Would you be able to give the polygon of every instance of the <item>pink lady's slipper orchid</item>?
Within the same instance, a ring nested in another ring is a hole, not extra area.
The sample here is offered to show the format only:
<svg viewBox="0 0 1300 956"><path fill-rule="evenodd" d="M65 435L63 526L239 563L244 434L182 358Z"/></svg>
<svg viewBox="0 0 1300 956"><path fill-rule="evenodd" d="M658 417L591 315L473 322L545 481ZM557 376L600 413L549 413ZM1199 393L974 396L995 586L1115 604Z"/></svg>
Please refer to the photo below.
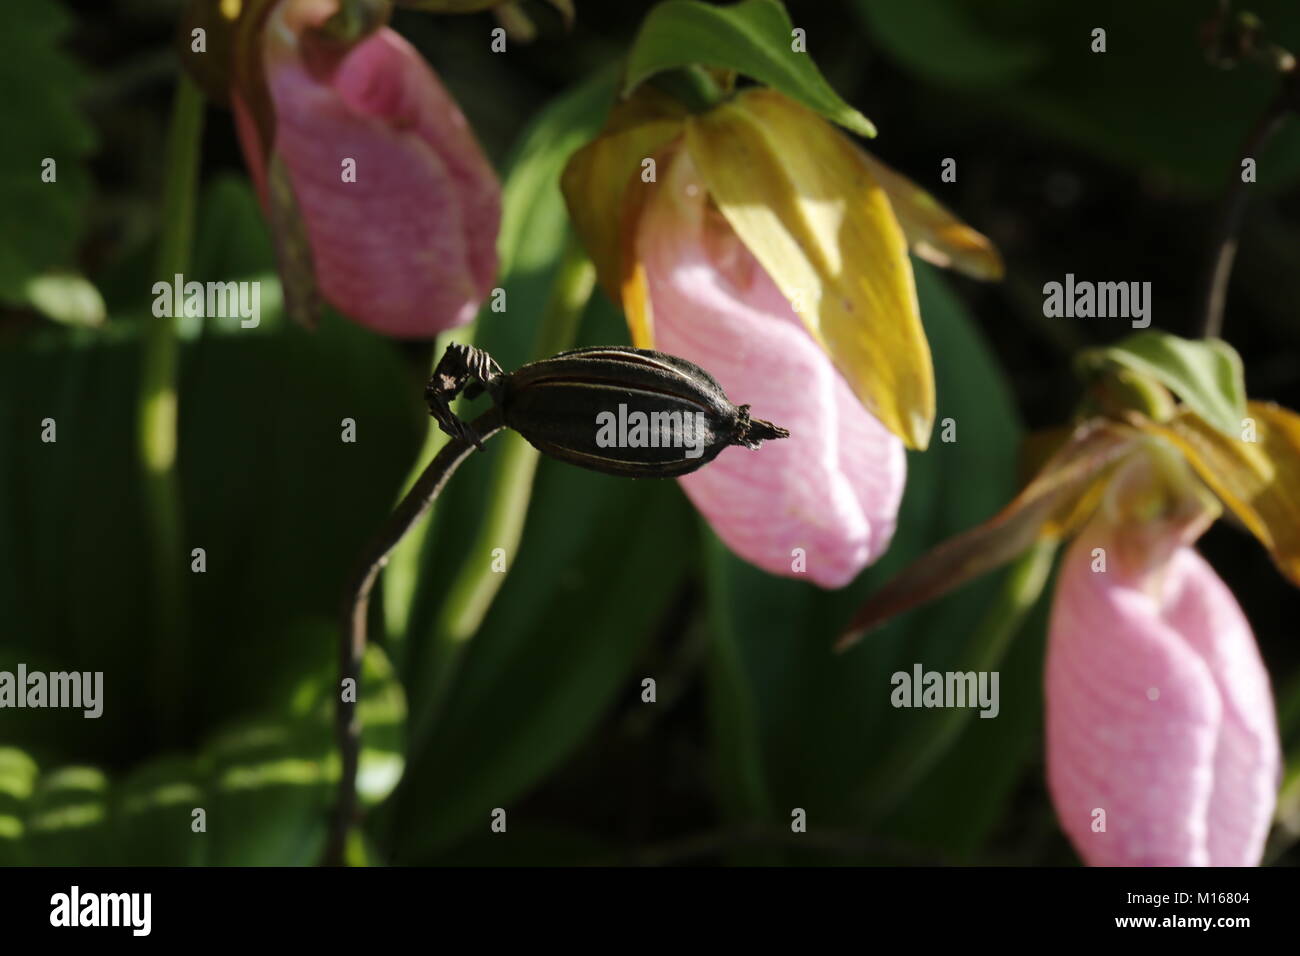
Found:
<svg viewBox="0 0 1300 956"><path fill-rule="evenodd" d="M500 185L460 110L421 56L396 32L382 25L357 40L342 43L323 29L340 8L339 0L281 0L270 9L255 42L270 107L259 115L240 86L233 99L241 144L264 206L275 223L281 198L268 177L269 160L282 162L305 232L314 279L325 299L343 313L380 333L403 338L428 337L470 321L492 286L497 264L495 245L500 219ZM266 127L273 129L273 142L263 142Z"/></svg>
<svg viewBox="0 0 1300 956"><path fill-rule="evenodd" d="M644 86L613 110L604 134L572 157L562 181L570 212L608 293L625 308L634 344L682 356L710 370L728 394L743 396L755 416L781 422L791 436L753 456L724 451L710 467L680 479L686 493L732 551L771 574L808 578L827 588L844 586L889 546L906 477L904 444L925 447L935 413L929 349L920 322L907 248L961 264L973 273L992 277L1002 268L992 247L901 177L872 160L822 118L771 89L749 88L696 115L663 92Z"/></svg>
<svg viewBox="0 0 1300 956"><path fill-rule="evenodd" d="M1053 604L1045 679L1048 784L1061 826L1083 860L1091 865L1247 866L1259 863L1275 803L1281 759L1270 686L1250 626L1230 590L1190 544L1214 513L1180 522L1161 517L1132 521L1145 490L1134 486L1134 473L1149 467L1140 457L1126 465L1124 474L1107 490L1110 500L1079 534L1063 561Z"/></svg>
<svg viewBox="0 0 1300 956"><path fill-rule="evenodd" d="M1300 416L1276 405L1237 398L1227 416L1216 415L1208 402L1176 406L1164 387L1122 368L1108 371L1090 394L1095 415L1073 428L1017 497L992 519L937 546L885 585L862 606L840 641L846 647L889 618L958 587L1019 555L1032 566L1061 538L1075 537L1061 565L1053 606L1044 681L1048 786L1063 830L1085 863L1096 865L1255 865L1260 861L1277 798L1281 757L1271 689L1249 624L1230 590L1193 548L1194 541L1225 507L1265 545L1288 580L1300 582ZM1151 331L1110 351L1122 366L1129 356L1180 355L1207 367L1220 360L1227 379L1240 362L1223 342L1189 342ZM1115 404L1119 395L1135 399L1131 407Z"/></svg>
<svg viewBox="0 0 1300 956"><path fill-rule="evenodd" d="M688 153L669 159L663 184L645 206L636 239L637 259L643 264L655 318L655 347L706 366L729 394L745 395L756 417L783 422L792 438L765 447L761 456L723 452L711 467L680 479L687 495L732 550L770 573L789 574L795 548L809 555L807 575L823 587L842 587L889 546L907 473L903 443L889 432L862 405L775 284L717 211L709 207L708 194Z"/></svg>

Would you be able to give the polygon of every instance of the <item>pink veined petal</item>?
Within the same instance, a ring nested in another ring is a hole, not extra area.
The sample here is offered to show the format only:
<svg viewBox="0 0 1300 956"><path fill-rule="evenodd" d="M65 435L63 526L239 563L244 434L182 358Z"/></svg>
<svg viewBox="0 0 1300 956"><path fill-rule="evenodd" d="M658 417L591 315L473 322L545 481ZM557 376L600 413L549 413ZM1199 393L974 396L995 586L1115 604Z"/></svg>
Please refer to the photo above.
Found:
<svg viewBox="0 0 1300 956"><path fill-rule="evenodd" d="M823 587L841 587L884 551L892 537L907 467L902 444L863 408L772 281L717 214L706 209L706 193L686 152L673 158L654 196L638 225L637 251L646 271L654 318L655 348L690 359L714 375L733 402L752 405L752 414L790 429L790 438L765 444L759 449L727 448L711 465L679 480L689 497L732 551L770 573L793 577L805 575ZM804 552L807 572L793 571L795 548Z"/></svg>
<svg viewBox="0 0 1300 956"><path fill-rule="evenodd" d="M496 268L495 242L500 218L500 187L458 109L420 55L389 28L381 28L348 52L329 78L317 76L306 67L295 36L285 23L291 4L280 4L267 26L268 81L276 114L276 149L286 163L312 246L318 282L325 298L343 313L376 330L397 337L427 337L469 321L491 287ZM264 191L263 174L255 134L244 110L236 108L237 124L259 191ZM356 182L342 181L343 160L355 161Z"/></svg>
<svg viewBox="0 0 1300 956"><path fill-rule="evenodd" d="M453 181L460 207L471 273L481 299L491 290L497 267L496 241L501 217L501 196L499 183L461 110L418 52L397 33L385 28L352 50L338 67L332 82L340 97L359 114L383 118L398 129L410 128L439 156Z"/></svg>
<svg viewBox="0 0 1300 956"><path fill-rule="evenodd" d="M1214 784L1208 816L1210 865L1219 866L1253 866L1259 862L1270 825L1280 780L1281 758L1271 687L1251 629L1232 592L1202 557L1190 548L1183 548L1171 563L1166 584L1166 619L1206 662L1222 701L1222 724L1214 759Z"/></svg>
<svg viewBox="0 0 1300 956"><path fill-rule="evenodd" d="M1214 682L1204 663L1161 618L1152 598L1112 574L1091 571L1092 549L1100 544L1085 531L1072 545L1061 570L1052 612L1046 671L1046 724L1048 784L1062 826L1082 858L1091 865L1208 865L1206 819L1213 785L1212 768L1221 710ZM1104 811L1105 831L1094 830L1098 810Z"/></svg>
<svg viewBox="0 0 1300 956"><path fill-rule="evenodd" d="M1053 608L1045 678L1048 783L1061 825L1082 858L1091 865L1210 865L1257 863L1273 804L1276 763L1270 695L1249 628L1229 592L1191 548L1180 548L1148 591L1115 570L1093 572L1093 548L1107 547L1107 536L1093 524L1076 539L1063 563ZM1098 809L1105 811L1105 831L1094 829ZM1204 629L1211 623L1230 629L1211 637ZM1216 671L1227 663L1238 670L1232 678ZM1224 694L1225 679L1232 684L1231 694ZM1272 739L1272 761L1264 752ZM1259 745L1239 750L1244 740ZM1190 614L1208 615L1192 622Z"/></svg>

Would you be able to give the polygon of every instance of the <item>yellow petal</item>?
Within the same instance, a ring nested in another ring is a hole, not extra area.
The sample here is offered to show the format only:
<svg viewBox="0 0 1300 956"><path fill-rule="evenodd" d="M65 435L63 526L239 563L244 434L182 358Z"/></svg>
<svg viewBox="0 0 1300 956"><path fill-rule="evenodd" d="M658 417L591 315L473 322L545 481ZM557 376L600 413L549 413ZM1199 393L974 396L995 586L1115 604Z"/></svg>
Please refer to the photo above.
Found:
<svg viewBox="0 0 1300 956"><path fill-rule="evenodd" d="M625 197L630 183L639 183L644 162L681 134L686 111L677 101L649 86L643 86L629 99L614 106L603 131L597 138L573 154L561 176L561 186L575 230L596 267L598 279L608 295L616 302L620 301L623 266L621 256L623 244Z"/></svg>
<svg viewBox="0 0 1300 956"><path fill-rule="evenodd" d="M627 270L621 285L622 302L628 324L633 346L639 348L653 348L653 316L647 278L642 264L629 258Z"/></svg>
<svg viewBox="0 0 1300 956"><path fill-rule="evenodd" d="M1186 408L1165 425L1146 423L1144 429L1165 436L1183 451L1196 473L1267 549L1284 575L1300 586L1300 415L1272 403L1250 402L1242 438L1226 435ZM1253 423L1255 441L1245 440L1249 424Z"/></svg>
<svg viewBox="0 0 1300 956"><path fill-rule="evenodd" d="M936 404L931 357L921 324L906 242L885 194L871 174L859 150L825 120L772 90L750 89L706 113L688 118L685 142L715 202L742 241L798 311L810 333L828 353L865 407L912 448L927 447Z"/></svg>
<svg viewBox="0 0 1300 956"><path fill-rule="evenodd" d="M885 191L913 252L920 258L940 267L951 268L977 279L998 280L1005 274L1002 259L990 240L961 221L927 192L910 180L865 152L863 158L874 177Z"/></svg>
<svg viewBox="0 0 1300 956"><path fill-rule="evenodd" d="M1123 425L1099 419L1080 425L1065 444L1046 463L1043 469L1003 510L985 522L938 545L895 576L863 604L835 646L844 649L893 616L939 596L1014 559L1043 537L1050 537L1051 522L1063 514L1079 513L1084 502L1096 503L1095 489L1113 464L1135 447L1142 433Z"/></svg>

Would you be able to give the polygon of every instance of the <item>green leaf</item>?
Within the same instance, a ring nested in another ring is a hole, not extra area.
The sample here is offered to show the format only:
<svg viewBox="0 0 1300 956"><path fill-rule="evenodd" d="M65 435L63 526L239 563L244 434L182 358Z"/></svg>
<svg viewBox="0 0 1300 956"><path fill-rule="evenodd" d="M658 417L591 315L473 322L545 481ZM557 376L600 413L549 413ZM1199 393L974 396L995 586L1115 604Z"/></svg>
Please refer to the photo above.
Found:
<svg viewBox="0 0 1300 956"><path fill-rule="evenodd" d="M334 790L326 765L332 756L327 737L316 727L273 719L247 721L218 736L206 751L212 763L211 790L207 800L208 834L213 843L210 860L211 865L309 865L319 860L325 841L327 816Z"/></svg>
<svg viewBox="0 0 1300 956"><path fill-rule="evenodd" d="M866 137L875 137L876 129L868 119L839 97L817 68L809 53L795 50L794 26L783 5L775 0L748 0L724 7L688 0L669 0L653 8L643 22L629 54L623 91L624 97L650 77L665 71L697 65L733 70L773 88L849 130Z"/></svg>
<svg viewBox="0 0 1300 956"><path fill-rule="evenodd" d="M187 756L171 756L154 760L134 770L114 786L117 854L113 862L120 865L171 866L201 865L206 862L213 837L194 831L196 809L211 810L206 797L208 780L203 760ZM217 822L206 819L205 824Z"/></svg>
<svg viewBox="0 0 1300 956"><path fill-rule="evenodd" d="M42 865L102 865L111 861L111 820L108 777L96 767L70 766L42 775L32 795L28 810L25 835L31 860Z"/></svg>
<svg viewBox="0 0 1300 956"><path fill-rule="evenodd" d="M72 325L95 326L101 325L106 317L105 304L97 288L81 275L61 272L35 276L27 282L26 291L27 299L34 308L52 320Z"/></svg>
<svg viewBox="0 0 1300 956"><path fill-rule="evenodd" d="M73 266L90 190L90 181L84 162L94 143L93 133L77 103L87 84L79 66L59 48L70 21L61 4L52 0L10 0L0 5L0 88L7 90L4 123L4 147L0 152L0 205L9 224L0 238L0 299L23 304L28 300L27 281L49 269ZM45 160L54 160L55 182L42 181Z"/></svg>
<svg viewBox="0 0 1300 956"><path fill-rule="evenodd" d="M1110 362L1155 380L1177 395L1188 406L1210 424L1229 435L1239 436L1242 420L1246 415L1246 395L1242 362L1235 349L1220 339L1189 340L1158 331L1150 330L1137 333L1113 346L1084 353L1080 358L1085 367L1096 362Z"/></svg>
<svg viewBox="0 0 1300 956"><path fill-rule="evenodd" d="M366 648L357 711L363 729L357 781L358 795L363 805L372 806L380 803L390 795L401 778L405 765L404 749L407 708L405 692L388 657L378 645L372 644ZM305 682L294 695L296 699L309 701L303 712L311 726L316 728L326 749L333 748L335 710L337 698L337 674L331 672ZM336 768L331 770L331 779L336 778Z"/></svg>
<svg viewBox="0 0 1300 956"><path fill-rule="evenodd" d="M418 377L409 373L392 343L330 314L315 335L291 326L207 335L182 349L179 464L190 540L207 551L207 572L185 576L192 604L184 633L175 637L186 653L186 715L180 735L194 738L243 715L265 712L292 691L306 673L334 668L333 630L343 580L361 548L385 517L428 414L420 409ZM41 667L116 673L114 720L78 721L65 759L129 765L160 735L152 711L151 667L124 666L151 653L141 617L151 598L141 534L138 469L131 442L136 368L135 322L110 321L101 332L52 325L0 345L0 599L6 615L0 658L36 667L35 653L58 654ZM6 716L6 742L28 747L50 731L27 716ZM40 443L41 421L48 417L57 421L57 443ZM340 421L356 420L358 443L340 442ZM87 467L94 467L96 494L78 491Z"/></svg>
<svg viewBox="0 0 1300 956"><path fill-rule="evenodd" d="M335 681L324 676L307 680L293 693L293 704L282 712L242 721L215 735L194 755L167 755L142 764L114 783L95 767L67 766L42 775L30 755L13 748L0 748L0 863L83 865L310 865L317 862L324 845L328 815L336 798L339 764L333 736ZM365 655L360 712L364 720L358 786L363 803L371 806L389 796L405 768L402 747L405 695L381 649L371 646ZM202 809L203 827L196 829L195 811Z"/></svg>
<svg viewBox="0 0 1300 956"><path fill-rule="evenodd" d="M36 862L27 858L23 838L26 832L27 806L35 787L39 772L37 764L29 755L18 749L10 747L0 747L0 866L30 864Z"/></svg>
<svg viewBox="0 0 1300 956"><path fill-rule="evenodd" d="M334 673L333 633L342 583L358 552L385 517L429 417L419 401L420 377L407 366L396 344L329 313L317 334L303 332L271 314L264 294L263 324L254 330L208 321L203 336L182 345L179 465L190 545L206 549L207 573L185 575L193 611L175 640L186 656L185 716L176 738L194 740L233 720L275 708L309 672ZM141 521L139 470L132 441L139 356L137 332L149 321L149 267L119 289L132 292L136 313L119 306L99 330L37 323L28 334L0 341L0 605L5 611L0 660L48 670L89 670L115 674L113 720L68 720L29 710L5 712L3 740L47 759L40 746L58 740L57 760L130 767L157 748L160 731L152 709L153 668L131 665L151 655L143 616L152 598ZM222 179L210 189L200 222L239 246L236 253L199 242L196 273L215 280L255 277L274 267L269 244L249 187ZM356 420L358 443L340 442L340 421ZM41 421L57 421L57 443L41 443ZM83 493L87 468L95 474L95 494Z"/></svg>
<svg viewBox="0 0 1300 956"><path fill-rule="evenodd" d="M931 770L904 794L895 811L881 823L881 829L920 845L939 847L954 860L1002 863L1002 857L991 859L979 855L995 832L1005 832L1009 804L1027 772L1033 772L1042 750L1042 678L1051 600L1041 598L1006 634L1011 643L991 667L1000 673L999 714L996 719L982 719L973 710L920 712L916 730L930 738L933 752L925 755ZM996 841L999 850L1009 843L1013 855L1033 841L1019 836L1028 827L1016 827L1017 838ZM881 773L873 793L884 795L891 781ZM1045 795L1039 799L1037 812L1050 813ZM966 660L959 660L951 670L970 670ZM1045 594L1053 592L1050 578L1042 587ZM1029 555L1027 561L1034 564L1042 555ZM954 806L954 794L961 794L959 806ZM1015 611L1018 617L1027 610L1023 605ZM998 608L992 605L987 622Z"/></svg>
<svg viewBox="0 0 1300 956"><path fill-rule="evenodd" d="M710 623L713 636L710 676L711 686L710 705L711 727L720 764L716 777L717 796L728 818L761 821L772 814L771 799L764 772L762 746L757 724L758 701L744 668L744 648L741 643L733 602L726 600L736 587L735 577L739 564L712 532L706 535L705 566L708 574Z"/></svg>
<svg viewBox="0 0 1300 956"><path fill-rule="evenodd" d="M979 673L998 670L1011 642L1017 635L1042 595L1056 550L1056 542L1044 541L1030 546L1002 579L1004 584L962 648L954 671ZM966 708L944 708L937 711L919 713L910 737L894 750L894 760L881 775L881 784L875 787L871 798L873 806L882 809L894 809L903 795L908 794L951 748L973 717L973 710Z"/></svg>
<svg viewBox="0 0 1300 956"><path fill-rule="evenodd" d="M218 737L204 753L213 768L208 826L213 838L212 865L313 865L324 849L329 812L335 804L340 765L332 731L338 682L330 676L307 681L295 691L295 714L247 722ZM358 709L363 728L357 785L362 804L372 806L390 795L405 767L402 745L406 707L404 693L381 649L372 644L365 652Z"/></svg>
<svg viewBox="0 0 1300 956"><path fill-rule="evenodd" d="M225 173L213 178L203 191L198 217L199 228L195 233L192 269L196 275L215 275L227 280L259 278L263 280L263 325L267 320L265 276L274 275L274 249L264 216L247 176Z"/></svg>

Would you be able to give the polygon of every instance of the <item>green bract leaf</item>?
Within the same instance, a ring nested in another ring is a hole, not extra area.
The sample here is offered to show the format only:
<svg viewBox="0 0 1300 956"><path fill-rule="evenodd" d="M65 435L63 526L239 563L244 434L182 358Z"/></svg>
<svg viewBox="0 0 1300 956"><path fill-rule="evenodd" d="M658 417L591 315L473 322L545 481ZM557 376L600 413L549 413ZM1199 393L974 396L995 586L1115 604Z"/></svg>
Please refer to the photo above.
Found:
<svg viewBox="0 0 1300 956"><path fill-rule="evenodd" d="M1113 346L1084 353L1080 360L1085 365L1110 362L1157 381L1173 392L1190 408L1212 425L1227 434L1237 436L1246 413L1246 399L1242 361L1231 345L1218 339L1188 340L1157 331L1143 331Z"/></svg>
<svg viewBox="0 0 1300 956"><path fill-rule="evenodd" d="M837 95L797 40L794 27L783 5L775 0L746 0L731 6L719 7L690 0L669 0L655 8L646 16L629 55L623 93L624 97L648 78L664 71L695 65L733 70L776 89L845 128L868 138L877 133L871 122Z"/></svg>

